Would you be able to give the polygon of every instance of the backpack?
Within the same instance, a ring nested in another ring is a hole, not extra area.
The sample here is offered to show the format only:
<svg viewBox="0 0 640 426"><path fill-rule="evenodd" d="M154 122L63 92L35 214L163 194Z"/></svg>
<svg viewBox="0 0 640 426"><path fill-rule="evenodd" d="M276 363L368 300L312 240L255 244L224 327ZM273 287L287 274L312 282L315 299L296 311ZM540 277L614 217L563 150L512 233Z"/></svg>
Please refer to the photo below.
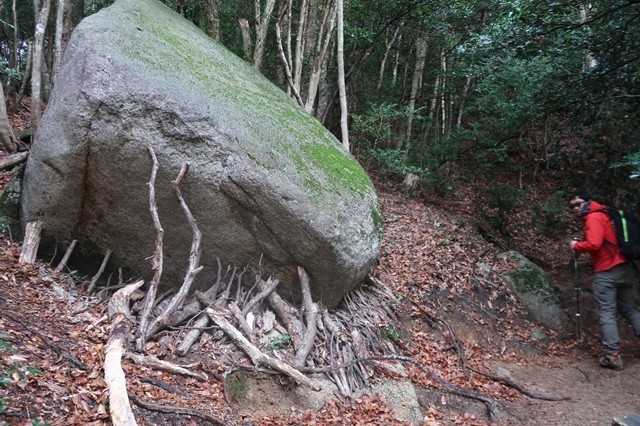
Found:
<svg viewBox="0 0 640 426"><path fill-rule="evenodd" d="M640 259L640 219L635 212L627 210L620 210L609 208L607 213L611 220L616 236L618 242L617 246L624 257L630 260Z"/></svg>

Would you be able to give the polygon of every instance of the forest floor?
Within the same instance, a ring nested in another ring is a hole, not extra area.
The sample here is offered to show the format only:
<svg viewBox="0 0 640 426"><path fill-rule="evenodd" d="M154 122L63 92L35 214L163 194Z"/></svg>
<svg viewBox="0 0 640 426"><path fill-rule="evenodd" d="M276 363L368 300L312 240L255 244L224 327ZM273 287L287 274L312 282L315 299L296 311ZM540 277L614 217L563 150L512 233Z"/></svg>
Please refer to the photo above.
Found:
<svg viewBox="0 0 640 426"><path fill-rule="evenodd" d="M550 337L541 342L534 341L530 334L532 324L510 320L505 323L471 312L472 319L454 313L479 302L472 294L462 294L463 303L444 306L441 311L467 351L467 361L511 380L534 394L564 400L553 401L531 398L495 382L488 381L474 386L478 376L463 375L455 353L438 345L443 335L404 305L409 336L415 347L413 355L430 354L424 361L438 374L452 383L491 395L500 403L494 424L515 425L610 425L612 418L640 411L640 348L640 341L633 338L628 328L622 328L625 369L621 372L602 369L597 365L598 345L593 303L586 281L582 299L582 345L577 345L572 329L563 334L545 330ZM68 277L54 273L47 263L18 265L20 246L5 236L0 243L0 331L11 348L0 352L4 372L11 370L10 384L0 388L1 397L8 398L0 420L12 425L49 424L71 425L108 424L107 391L102 372L103 350L108 338L108 325L104 319L105 301L81 295L70 301L65 293ZM124 362L130 388L154 402L213 413L222 423L209 422L196 415L167 414L135 407L140 425L251 424L261 425L330 424L389 425L402 423L394 418L392 410L380 400L363 398L331 404L312 414L302 406L289 406L283 398L276 407L268 395L263 395L264 406L243 408L227 401L220 375L226 367L212 356L198 360L214 380L204 383L192 378L174 377ZM420 281L421 268L431 268L438 263L429 257L427 243L461 219L383 189L380 193L387 221L392 221L385 236L385 243L378 272L394 290L410 298L408 291ZM418 385L418 399L425 414L424 425L490 425L484 404L449 394L435 384ZM569 318L575 308L573 278L570 271L556 274ZM442 272L455 274L455 263L442 263ZM37 368L42 373L30 374L28 368ZM158 391L157 385L163 383L166 389Z"/></svg>
<svg viewBox="0 0 640 426"><path fill-rule="evenodd" d="M490 244L476 229L478 211L473 189L459 195L456 200L404 195L392 182L375 178L386 228L379 261L372 273L398 296L396 311L404 326L392 338L399 351L428 367L446 383L482 394L497 402L496 417L489 420L485 404L475 399L457 396L414 366L406 366L424 417L422 425L610 425L613 418L640 412L640 342L626 325L621 324L623 371L600 369L597 319L589 282L588 259L580 259L580 340L576 332L576 278L565 237L553 239L535 236L525 211L514 213L512 219L523 224L509 247L536 258L553 278L566 311L567 325L564 330L550 330L532 322L499 275L511 265L497 255L505 249L504 243ZM20 242L0 233L0 425L110 425L108 393L103 371L104 351L109 335L105 291L89 296L74 288L72 273L59 274L43 259L32 265L19 264ZM233 399L224 375L234 361L208 351L205 343L197 354L180 359L165 351L165 360L186 363L195 361L207 380L168 374L123 360L129 391L140 402L132 404L139 425L397 425L410 424L397 418L393 406L374 395L337 399L319 409L302 405L285 381L275 378L248 407ZM548 188L531 192L541 199L551 193L554 183L547 182Z"/></svg>

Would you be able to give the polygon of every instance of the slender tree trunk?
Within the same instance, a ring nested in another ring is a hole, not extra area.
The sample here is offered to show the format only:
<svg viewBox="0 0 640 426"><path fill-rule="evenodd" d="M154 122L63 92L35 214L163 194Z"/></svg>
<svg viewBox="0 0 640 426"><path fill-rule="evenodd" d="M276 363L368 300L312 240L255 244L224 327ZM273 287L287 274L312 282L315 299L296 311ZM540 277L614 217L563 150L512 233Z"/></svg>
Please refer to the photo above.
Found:
<svg viewBox="0 0 640 426"><path fill-rule="evenodd" d="M328 71L334 62L332 55L328 55L325 59L321 71L315 112L315 116L319 121L325 115L327 110L330 106L331 92L331 88L328 79ZM330 51L332 52L336 51L336 46L337 42L333 39Z"/></svg>
<svg viewBox="0 0 640 426"><path fill-rule="evenodd" d="M242 36L243 44L244 58L246 61L250 61L252 57L252 52L251 33L250 26L247 19L243 18L240 18L239 21Z"/></svg>
<svg viewBox="0 0 640 426"><path fill-rule="evenodd" d="M219 10L219 0L205 0L205 30L208 35L213 39L219 42L220 33Z"/></svg>
<svg viewBox="0 0 640 426"><path fill-rule="evenodd" d="M254 68L260 71L264 56L264 47L268 30L271 15L275 6L275 0L267 0L267 1L263 15L259 14L260 6L260 1L256 0L257 14L256 19L258 22L256 32L256 40L253 58L253 62Z"/></svg>
<svg viewBox="0 0 640 426"><path fill-rule="evenodd" d="M287 9L286 18L283 13L283 19L286 19L286 27L287 31L286 32L287 36L286 41L286 53L288 60L288 62L291 66L293 57L292 52L292 29L293 25L292 16L292 0L288 0L287 5Z"/></svg>
<svg viewBox="0 0 640 426"><path fill-rule="evenodd" d="M448 118L447 114L449 110L446 104L446 96L448 88L447 73L447 68L446 57L444 49L442 47L440 57L440 68L442 76L442 85L440 98L441 106L441 118L442 124L441 132L444 136L447 131L447 124Z"/></svg>
<svg viewBox="0 0 640 426"><path fill-rule="evenodd" d="M2 84L0 84L0 142L3 148L8 152L16 152L18 143L14 134L8 117Z"/></svg>
<svg viewBox="0 0 640 426"><path fill-rule="evenodd" d="M285 74L289 87L289 93L293 92L293 94L299 105L299 106L304 107L304 104L298 92L295 87L293 80L292 75L290 64L290 58L287 58L283 48L282 43L280 27L278 23L276 23L276 29L277 45L280 56L285 70Z"/></svg>
<svg viewBox="0 0 640 426"><path fill-rule="evenodd" d="M409 111L406 128L404 145L405 155L408 154L412 136L412 129L415 111L416 98L422 82L422 75L423 75L427 49L427 42L422 34L417 40L416 45L416 62L415 69L413 74L411 90L409 101Z"/></svg>
<svg viewBox="0 0 640 426"><path fill-rule="evenodd" d="M18 24L17 17L16 0L12 0L12 12L13 34L9 59L9 68L16 69L18 68ZM11 81L11 77L9 77L7 83L7 94L8 100L7 104L11 109L12 107L9 101L12 98L16 91L16 87Z"/></svg>
<svg viewBox="0 0 640 426"><path fill-rule="evenodd" d="M319 30L317 40L317 46L313 65L309 81L308 90L305 108L308 113L312 114L314 108L322 66L326 58L335 25L337 12L337 7L333 1L329 0L329 4L325 5L323 18ZM329 28L325 31L327 24L329 20Z"/></svg>
<svg viewBox="0 0 640 426"><path fill-rule="evenodd" d="M379 73L377 88L378 92L381 89L382 85L383 78L387 60L392 47L394 44L398 36L401 27L399 25L395 31L390 41L386 37L385 42L385 51L381 63Z"/></svg>
<svg viewBox="0 0 640 426"><path fill-rule="evenodd" d="M395 53L393 69L392 74L392 87L395 87L396 84L398 71L400 55L402 37L402 33L400 33L398 39L398 46Z"/></svg>
<svg viewBox="0 0 640 426"><path fill-rule="evenodd" d="M350 148L347 117L348 119L348 111L346 89L345 84L344 61L344 27L343 4L343 0L337 0L337 17L338 21L337 36L338 41L337 46L338 81L340 96L341 118L341 132L343 148L348 152L350 152Z"/></svg>
<svg viewBox="0 0 640 426"><path fill-rule="evenodd" d="M307 21L309 10L308 0L302 0L296 42L295 57L293 75L294 88L299 94L301 88L302 72L304 60L304 56L306 49L306 41Z"/></svg>
<svg viewBox="0 0 640 426"><path fill-rule="evenodd" d="M18 40L18 24L17 17L16 0L12 0L12 13L13 33L13 37L12 48L10 53L9 66L11 68L15 68L17 65Z"/></svg>
<svg viewBox="0 0 640 426"><path fill-rule="evenodd" d="M585 68L593 68L597 66L598 62L593 56L590 50L585 50L584 65ZM580 7L580 20L584 25L588 20L588 13L587 6L583 3Z"/></svg>
<svg viewBox="0 0 640 426"><path fill-rule="evenodd" d="M282 52L287 60L287 64L291 69L290 55L288 56L283 45L282 34L285 34L289 39L290 35L290 12L291 0L280 1L278 13L278 17L276 21L277 35L277 43L278 55L282 61L282 55L280 51L282 48ZM288 83L288 78L286 74L286 70L283 63L278 68L276 72L277 79L279 86L287 86L287 94L291 97L291 88Z"/></svg>
<svg viewBox="0 0 640 426"><path fill-rule="evenodd" d="M50 9L51 0L44 0L42 7L39 12L34 39L34 44L32 72L31 111L32 133L35 137L38 128L41 116L41 95L43 56L43 48L45 31Z"/></svg>
<svg viewBox="0 0 640 426"><path fill-rule="evenodd" d="M55 38L54 57L52 71L52 82L54 80L60 65L64 51L68 42L71 30L70 26L71 26L70 14L71 8L71 0L58 0L57 5L55 32Z"/></svg>
<svg viewBox="0 0 640 426"><path fill-rule="evenodd" d="M25 94L27 86L30 80L33 58L33 44L30 40L27 44L27 57L24 76L18 95L17 105L20 105Z"/></svg>
<svg viewBox="0 0 640 426"><path fill-rule="evenodd" d="M456 123L456 129L460 129L462 121L464 109L466 102L470 86L471 86L471 77L472 76L468 75L465 81L460 98L458 113Z"/></svg>

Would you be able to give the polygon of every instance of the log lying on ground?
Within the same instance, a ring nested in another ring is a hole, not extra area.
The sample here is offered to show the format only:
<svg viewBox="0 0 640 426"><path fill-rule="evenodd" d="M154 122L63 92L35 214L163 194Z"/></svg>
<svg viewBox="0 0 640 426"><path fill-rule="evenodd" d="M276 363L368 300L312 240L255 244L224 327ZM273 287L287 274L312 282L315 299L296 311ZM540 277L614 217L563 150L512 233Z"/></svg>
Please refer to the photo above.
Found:
<svg viewBox="0 0 640 426"><path fill-rule="evenodd" d="M113 426L133 426L137 424L131 408L127 392L125 375L121 363L122 357L126 351L126 343L129 339L130 326L132 320L129 308L129 301L132 293L143 285L143 281L141 280L121 289L113 295L108 306L108 311L111 322L111 328L110 337L105 348L105 359L104 364L105 378L109 391L109 401L111 418Z"/></svg>
<svg viewBox="0 0 640 426"><path fill-rule="evenodd" d="M186 355L189 350L201 334L203 328L207 327L210 321L208 315L201 315L196 317L194 322L193 327L186 335L183 340L178 347L177 350L178 355L182 356Z"/></svg>
<svg viewBox="0 0 640 426"><path fill-rule="evenodd" d="M3 170L21 163L25 161L29 155L29 151L20 152L11 154L4 157L0 160L0 170Z"/></svg>

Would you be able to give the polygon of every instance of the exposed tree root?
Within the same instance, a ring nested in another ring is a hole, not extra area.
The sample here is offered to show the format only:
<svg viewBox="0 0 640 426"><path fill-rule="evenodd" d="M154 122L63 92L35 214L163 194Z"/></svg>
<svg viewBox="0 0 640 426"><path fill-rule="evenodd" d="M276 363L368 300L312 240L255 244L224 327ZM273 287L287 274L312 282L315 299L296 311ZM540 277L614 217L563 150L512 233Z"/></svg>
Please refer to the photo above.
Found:
<svg viewBox="0 0 640 426"><path fill-rule="evenodd" d="M543 395L526 389L521 385L508 378L492 374L468 367L466 367L470 370L478 374L482 375L516 390L524 395L534 399L549 401L567 401L571 400L571 397L559 397Z"/></svg>
<svg viewBox="0 0 640 426"><path fill-rule="evenodd" d="M561 401L570 400L570 397L561 397L547 396L530 391L526 389L521 385L510 379L478 370L468 366L465 361L466 357L464 351L464 346L458 337L454 329L450 325L449 323L442 318L427 311L419 305L414 304L421 312L428 316L431 321L443 324L446 328L456 350L458 354L459 362L463 369L475 372L497 382L516 390L526 396L535 399L550 401Z"/></svg>
<svg viewBox="0 0 640 426"><path fill-rule="evenodd" d="M223 420L213 415L197 410L186 407L181 407L164 405L153 403L143 401L130 392L129 397L134 404L145 409L159 412L192 416L208 421L215 425L224 426L228 425Z"/></svg>

